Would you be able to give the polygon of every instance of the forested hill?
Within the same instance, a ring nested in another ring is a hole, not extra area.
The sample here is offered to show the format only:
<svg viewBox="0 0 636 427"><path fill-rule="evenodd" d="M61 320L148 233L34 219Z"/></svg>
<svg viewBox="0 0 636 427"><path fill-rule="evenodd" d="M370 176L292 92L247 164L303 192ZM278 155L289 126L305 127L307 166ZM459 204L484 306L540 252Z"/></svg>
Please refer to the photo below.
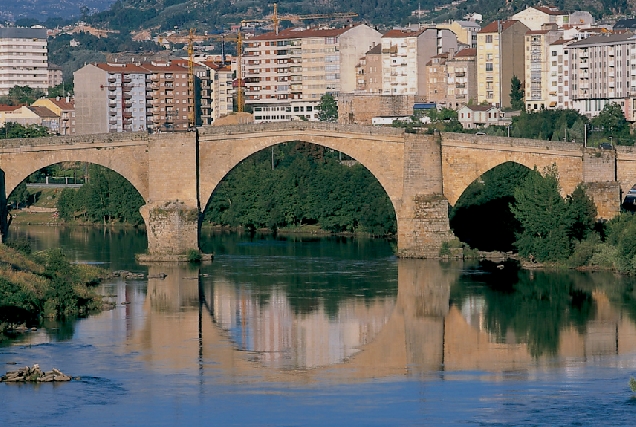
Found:
<svg viewBox="0 0 636 427"><path fill-rule="evenodd" d="M199 31L226 32L231 24L235 24L244 19L261 19L272 15L273 2L261 0L116 0L108 10L100 12L95 9L82 8L82 19L94 25L128 32L143 29L151 29L157 31L173 30L175 26L181 29L195 27ZM510 16L526 7L547 2L539 0L432 0L282 0L278 2L279 15L327 14L337 12L353 12L359 15L358 20L383 28L417 22L427 23L458 19L475 12L483 14L485 22ZM553 0L553 4L563 10L590 10L597 18L617 14L630 14L632 7L627 0ZM41 21L43 16L59 16L54 7L49 10L38 10L37 18ZM78 8L87 0L63 0L65 5L77 1ZM289 21L281 21L282 26L291 25ZM412 14L418 10L422 12L420 17ZM46 9L50 3L45 1L42 5ZM101 4L108 4L110 0L104 0ZM301 21L310 25L311 21ZM20 5L24 2L13 2ZM68 18L69 14L61 16Z"/></svg>

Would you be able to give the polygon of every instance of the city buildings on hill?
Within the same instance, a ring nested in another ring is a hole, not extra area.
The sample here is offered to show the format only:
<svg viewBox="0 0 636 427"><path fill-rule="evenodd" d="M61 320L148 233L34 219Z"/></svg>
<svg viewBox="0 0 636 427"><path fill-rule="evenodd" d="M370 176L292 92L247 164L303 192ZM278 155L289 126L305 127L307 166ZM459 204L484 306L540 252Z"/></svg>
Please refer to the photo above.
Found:
<svg viewBox="0 0 636 427"><path fill-rule="evenodd" d="M353 92L357 86L356 66L363 55L375 45L379 44L381 34L365 24L335 29L315 29L295 28L259 35L245 41L242 62L242 75L245 87L245 104L253 109L255 122L268 122L298 119L317 120L317 107L322 96L328 93L337 97L340 92Z"/></svg>
<svg viewBox="0 0 636 427"><path fill-rule="evenodd" d="M585 25L589 26L594 25L595 21L592 15L586 11L576 11L571 13L562 11L553 6L538 6L534 7L529 7L511 16L510 19L519 21L528 27L532 31L538 31L542 29L543 25L549 24L553 24L560 28L568 26Z"/></svg>
<svg viewBox="0 0 636 427"><path fill-rule="evenodd" d="M0 28L0 95L7 95L13 86L28 86L34 89L39 89L46 91L49 86L49 73L46 28L18 28L10 27L8 28Z"/></svg>
<svg viewBox="0 0 636 427"><path fill-rule="evenodd" d="M44 107L56 114L59 119L58 129L57 133L60 135L72 135L76 133L75 126L76 124L74 100L68 96L64 98L59 97L55 98L42 98L37 100L32 104L33 106Z"/></svg>

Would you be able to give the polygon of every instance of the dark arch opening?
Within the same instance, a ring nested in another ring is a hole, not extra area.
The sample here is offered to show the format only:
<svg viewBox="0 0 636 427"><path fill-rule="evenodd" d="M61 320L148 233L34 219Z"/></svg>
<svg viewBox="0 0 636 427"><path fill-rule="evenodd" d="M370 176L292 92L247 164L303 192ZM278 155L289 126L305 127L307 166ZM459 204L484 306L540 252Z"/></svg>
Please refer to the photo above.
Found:
<svg viewBox="0 0 636 427"><path fill-rule="evenodd" d="M13 189L6 199L12 212L13 221L17 221L26 207L38 207L42 217L29 222L46 222L43 217L47 215L55 222L75 222L112 224L113 223L124 223L136 226L144 223L138 209L145 203L140 194L130 182L120 174L108 168L96 164L80 162L63 162L50 165L32 173Z"/></svg>
<svg viewBox="0 0 636 427"><path fill-rule="evenodd" d="M336 233L351 232L364 232L375 236L394 235L397 231L397 221L393 205L382 185L363 165L348 157L342 157L338 152L322 146L303 142L286 142L257 152L243 160L228 173L214 190L203 214L203 222L224 226L246 228L251 230L262 229L277 230L290 227L310 227Z"/></svg>
<svg viewBox="0 0 636 427"><path fill-rule="evenodd" d="M520 223L516 220L509 207L510 203L514 202L514 189L521 184L530 171L526 166L513 162L506 162L493 168L486 172L468 186L449 213L450 227L458 238L472 247L485 251L509 251L514 250L515 234L520 231Z"/></svg>
<svg viewBox="0 0 636 427"><path fill-rule="evenodd" d="M636 185L634 185L625 193L622 202L621 207L625 210L631 212L636 212Z"/></svg>

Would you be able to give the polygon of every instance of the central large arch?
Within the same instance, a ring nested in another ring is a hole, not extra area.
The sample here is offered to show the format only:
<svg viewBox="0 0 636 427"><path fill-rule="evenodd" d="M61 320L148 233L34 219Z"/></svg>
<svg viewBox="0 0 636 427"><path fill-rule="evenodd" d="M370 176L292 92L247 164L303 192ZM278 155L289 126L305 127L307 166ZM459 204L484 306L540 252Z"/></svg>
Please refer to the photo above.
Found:
<svg viewBox="0 0 636 427"><path fill-rule="evenodd" d="M211 128L202 128L199 133L199 198L202 208L207 205L214 190L224 177L239 163L253 154L269 147L283 143L296 141L311 143L339 151L355 159L365 166L380 183L392 201L396 214L403 198L404 164L404 133L386 129L390 132L380 132L372 134L341 133L328 130L313 130L309 132L301 128L275 131L264 131L259 126L260 131L235 133L227 133L227 129Z"/></svg>

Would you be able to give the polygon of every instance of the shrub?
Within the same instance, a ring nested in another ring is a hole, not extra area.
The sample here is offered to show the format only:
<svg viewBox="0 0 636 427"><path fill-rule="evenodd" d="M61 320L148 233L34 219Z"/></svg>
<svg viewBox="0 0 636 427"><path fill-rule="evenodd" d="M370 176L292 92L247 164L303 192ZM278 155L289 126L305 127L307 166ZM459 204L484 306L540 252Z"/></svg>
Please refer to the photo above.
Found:
<svg viewBox="0 0 636 427"><path fill-rule="evenodd" d="M186 257L188 262L194 263L199 262L202 260L202 256L199 250L195 249L188 249L186 253Z"/></svg>

